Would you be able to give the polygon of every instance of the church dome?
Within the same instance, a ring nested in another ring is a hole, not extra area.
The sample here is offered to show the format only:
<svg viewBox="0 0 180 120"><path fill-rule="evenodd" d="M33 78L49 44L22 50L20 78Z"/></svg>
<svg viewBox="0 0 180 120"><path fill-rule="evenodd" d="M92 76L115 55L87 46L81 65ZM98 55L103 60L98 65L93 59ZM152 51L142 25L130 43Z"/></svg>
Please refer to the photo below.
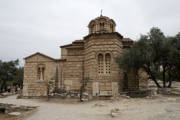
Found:
<svg viewBox="0 0 180 120"><path fill-rule="evenodd" d="M114 20L109 18L110 17L102 16L101 14L101 16L94 19L90 21L89 25L88 26L89 30L89 34L96 33L110 33L115 32L116 22L115 24Z"/></svg>

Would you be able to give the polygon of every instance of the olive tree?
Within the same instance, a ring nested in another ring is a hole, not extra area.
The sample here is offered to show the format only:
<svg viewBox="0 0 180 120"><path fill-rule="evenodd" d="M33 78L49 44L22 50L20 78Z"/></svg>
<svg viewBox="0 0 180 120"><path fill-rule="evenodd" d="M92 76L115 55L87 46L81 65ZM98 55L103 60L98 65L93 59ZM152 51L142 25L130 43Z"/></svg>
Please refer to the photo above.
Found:
<svg viewBox="0 0 180 120"><path fill-rule="evenodd" d="M149 78L153 80L157 86L158 88L162 87L157 81L159 73L163 81L163 87L167 87L166 82L166 81L170 81L168 87L171 87L171 83L174 78L177 78L177 75L172 74L173 71L178 74L177 70L178 72L179 67L176 67L179 65L180 59L180 52L179 48L180 48L179 44L180 40L179 38L180 34L179 34L175 37L166 37L163 33L159 28L152 28L148 34L146 35L141 35L140 39L133 44L133 46L122 54L117 57L116 60L119 65L119 67L125 69L123 70L133 69L137 72L140 68L147 72ZM162 72L161 70L160 68L162 68Z"/></svg>

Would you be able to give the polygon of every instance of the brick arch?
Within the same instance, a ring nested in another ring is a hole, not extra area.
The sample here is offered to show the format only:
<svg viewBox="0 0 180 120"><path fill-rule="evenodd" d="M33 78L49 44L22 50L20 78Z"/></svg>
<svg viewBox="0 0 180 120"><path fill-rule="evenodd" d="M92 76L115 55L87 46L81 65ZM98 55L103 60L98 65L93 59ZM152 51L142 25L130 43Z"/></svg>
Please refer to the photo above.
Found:
<svg viewBox="0 0 180 120"><path fill-rule="evenodd" d="M110 52L101 51L97 53L96 56L97 66L97 70L99 75L109 75L111 73L111 69L113 56L111 52Z"/></svg>
<svg viewBox="0 0 180 120"><path fill-rule="evenodd" d="M104 54L104 55L109 54L110 54L111 58L111 64L113 60L113 53L110 51L106 51Z"/></svg>

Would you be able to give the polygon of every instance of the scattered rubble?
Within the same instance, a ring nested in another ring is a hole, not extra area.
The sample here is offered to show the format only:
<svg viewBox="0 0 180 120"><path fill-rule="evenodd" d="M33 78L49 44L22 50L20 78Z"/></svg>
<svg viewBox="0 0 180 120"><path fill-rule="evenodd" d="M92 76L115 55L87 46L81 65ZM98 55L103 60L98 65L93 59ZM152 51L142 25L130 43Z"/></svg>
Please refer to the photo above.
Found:
<svg viewBox="0 0 180 120"><path fill-rule="evenodd" d="M1 109L5 109L4 113L16 112L19 111L17 112L22 111L27 111L32 110L38 107L36 106L17 106L12 104L8 104L0 103L0 107Z"/></svg>
<svg viewBox="0 0 180 120"><path fill-rule="evenodd" d="M102 107L107 106L105 104L97 103L93 105L96 107Z"/></svg>
<svg viewBox="0 0 180 120"><path fill-rule="evenodd" d="M11 112L7 114L13 116L18 116L22 114L19 112Z"/></svg>
<svg viewBox="0 0 180 120"><path fill-rule="evenodd" d="M59 90L54 91L51 93L50 93L48 97L51 98L71 98L80 99L80 91L68 91L61 89L57 89ZM82 97L82 101L87 101L92 98L91 97L87 92L84 92Z"/></svg>
<svg viewBox="0 0 180 120"><path fill-rule="evenodd" d="M119 96L118 100L94 100L90 102L86 102L82 104L73 101L73 102L69 99L53 99L56 101L46 102L40 100L42 99L16 99L16 97L9 97L1 99L2 104L3 103L10 103L12 107L17 107L12 104L17 104L19 108L21 104L22 105L35 106L41 106L39 107L38 107L38 111L37 113L35 109L33 113L30 109L30 114L24 110L26 112L18 111L11 111L14 112L18 112L22 113L18 116L13 116L7 115L11 118L6 119L5 117L1 116L0 115L0 120L55 120L105 120L109 119L120 120L180 120L180 98L176 96L177 97L172 97L164 96L160 94L158 94L154 99L140 98L133 98L127 97L129 98ZM15 119L16 117L18 118L20 117L24 119ZM24 109L23 107L21 106Z"/></svg>
<svg viewBox="0 0 180 120"><path fill-rule="evenodd" d="M119 115L120 114L120 110L117 108L113 108L115 109L111 109L110 112L111 117L115 117Z"/></svg>
<svg viewBox="0 0 180 120"><path fill-rule="evenodd" d="M0 93L0 98L4 98L8 96L13 95L13 93L5 92L4 93Z"/></svg>
<svg viewBox="0 0 180 120"><path fill-rule="evenodd" d="M167 101L170 102L176 102L176 98L167 98Z"/></svg>
<svg viewBox="0 0 180 120"><path fill-rule="evenodd" d="M13 119L17 120L15 119L20 120L17 118L21 118L19 117L27 112L29 112L34 110L38 107L36 106L17 106L12 104L8 104L0 103L0 111L2 118L4 116L3 120L4 119L10 120L8 119L12 118L10 119L15 120ZM1 120L1 116L0 118Z"/></svg>

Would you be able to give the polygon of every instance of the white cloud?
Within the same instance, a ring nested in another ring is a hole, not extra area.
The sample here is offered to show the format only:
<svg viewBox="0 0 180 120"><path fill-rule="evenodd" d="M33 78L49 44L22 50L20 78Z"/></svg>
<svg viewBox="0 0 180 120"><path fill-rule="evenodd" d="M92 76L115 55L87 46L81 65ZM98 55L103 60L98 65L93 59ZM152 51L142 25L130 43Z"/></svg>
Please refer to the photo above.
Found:
<svg viewBox="0 0 180 120"><path fill-rule="evenodd" d="M159 27L168 35L175 35L180 29L180 14L178 13L180 10L180 0L153 0L149 1L145 0L110 0L54 0L0 0L0 59L7 60L15 59L17 58L21 59L33 53L38 51L46 54L56 58L60 58L60 53L59 46L61 45L68 44L77 39L81 39L88 34L87 26L90 20L100 15L100 10L103 9L103 14L109 17L114 19L117 25L117 31L121 33L124 37L129 37L135 40L139 38L140 34L145 34L149 31L151 27L155 26Z"/></svg>

